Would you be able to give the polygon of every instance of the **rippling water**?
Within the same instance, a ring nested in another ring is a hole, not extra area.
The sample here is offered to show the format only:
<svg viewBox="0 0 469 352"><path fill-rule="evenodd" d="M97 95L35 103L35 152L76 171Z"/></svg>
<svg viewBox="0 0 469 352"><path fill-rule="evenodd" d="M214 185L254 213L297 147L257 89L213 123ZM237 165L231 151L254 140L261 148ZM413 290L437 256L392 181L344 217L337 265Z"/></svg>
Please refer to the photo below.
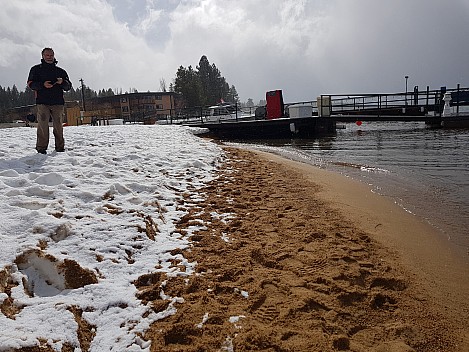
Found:
<svg viewBox="0 0 469 352"><path fill-rule="evenodd" d="M341 173L371 185L374 190L380 194L392 197L396 203L408 211L426 220L441 231L446 238L460 249L463 255L468 256L469 244L469 130L445 129L429 129L423 123L369 122L358 126L354 124L345 124L343 129L338 129L336 136L318 139L301 139L274 141L255 141L255 147L273 152Z"/></svg>

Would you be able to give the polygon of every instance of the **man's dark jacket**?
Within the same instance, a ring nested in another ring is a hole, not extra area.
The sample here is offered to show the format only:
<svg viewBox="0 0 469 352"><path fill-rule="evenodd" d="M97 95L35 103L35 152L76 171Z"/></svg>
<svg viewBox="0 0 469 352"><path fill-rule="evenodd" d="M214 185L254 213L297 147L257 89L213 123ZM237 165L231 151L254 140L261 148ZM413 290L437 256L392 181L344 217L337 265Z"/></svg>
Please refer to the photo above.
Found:
<svg viewBox="0 0 469 352"><path fill-rule="evenodd" d="M55 65L58 63L55 59L53 64L48 64L42 59L40 64L33 66L30 70L27 83L30 88L35 91L36 99L36 104L53 105L64 105L64 100L63 91L67 91L71 89L72 85L69 79L67 72L63 69ZM45 88L44 83L49 80L52 84L56 83L52 88ZM62 78L63 80L62 84L56 84L57 78Z"/></svg>

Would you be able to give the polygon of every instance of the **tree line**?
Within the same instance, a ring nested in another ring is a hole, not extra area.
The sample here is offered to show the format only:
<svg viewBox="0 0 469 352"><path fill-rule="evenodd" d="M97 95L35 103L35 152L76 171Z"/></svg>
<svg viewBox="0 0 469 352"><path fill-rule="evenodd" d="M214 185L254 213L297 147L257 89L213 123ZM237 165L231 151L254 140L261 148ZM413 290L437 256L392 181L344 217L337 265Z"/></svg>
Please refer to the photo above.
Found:
<svg viewBox="0 0 469 352"><path fill-rule="evenodd" d="M1 113L11 108L31 105L35 105L35 98L34 91L26 86L25 91L19 91L15 85L11 88L9 87L5 88L0 85L0 113ZM65 101L81 101L84 94L85 100L92 98L114 95L114 91L112 89L95 91L85 86L82 93L81 87L73 88L69 91L64 93Z"/></svg>
<svg viewBox="0 0 469 352"><path fill-rule="evenodd" d="M15 85L11 88L9 87L5 88L0 85L0 113L14 107L23 106L27 105L34 104L34 92L28 87L23 91L19 91Z"/></svg>
<svg viewBox="0 0 469 352"><path fill-rule="evenodd" d="M212 65L204 54L195 69L191 66L186 67L180 66L177 71L174 80L169 86L169 91L177 93L183 97L185 106L190 107L213 105L223 101L227 102L240 103L238 94L234 85L230 86L214 63ZM15 84L12 88L0 86L0 114L11 108L36 104L34 93L27 85L23 91L19 91ZM85 85L82 87L72 87L72 89L64 94L66 101L82 101L84 95L85 101L92 98L110 96L118 94L122 94L122 89L114 91L110 88L97 91L93 90ZM166 84L163 78L160 82L160 87L161 91L166 91ZM130 88L131 94L138 91L134 88Z"/></svg>

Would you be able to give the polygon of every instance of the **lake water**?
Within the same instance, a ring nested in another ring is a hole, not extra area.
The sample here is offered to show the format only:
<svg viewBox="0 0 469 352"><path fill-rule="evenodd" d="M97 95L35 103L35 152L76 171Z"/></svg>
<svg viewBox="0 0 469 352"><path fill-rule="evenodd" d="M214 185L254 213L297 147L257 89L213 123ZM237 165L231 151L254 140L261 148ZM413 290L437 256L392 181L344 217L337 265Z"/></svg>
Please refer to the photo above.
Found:
<svg viewBox="0 0 469 352"><path fill-rule="evenodd" d="M370 185L373 191L392 198L397 204L411 213L426 220L441 232L444 237L469 261L469 129L430 129L422 122L364 122L360 127L353 123L344 124L345 129L338 129L336 136L317 139L301 139L248 142L252 147L276 153L292 159L301 161L340 173Z"/></svg>

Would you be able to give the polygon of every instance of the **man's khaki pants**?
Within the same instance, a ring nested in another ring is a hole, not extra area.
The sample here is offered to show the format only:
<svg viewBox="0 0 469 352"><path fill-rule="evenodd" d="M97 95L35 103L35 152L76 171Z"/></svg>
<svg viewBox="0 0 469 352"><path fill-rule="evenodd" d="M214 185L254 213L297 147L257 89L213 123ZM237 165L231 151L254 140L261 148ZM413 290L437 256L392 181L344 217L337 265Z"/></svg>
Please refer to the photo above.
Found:
<svg viewBox="0 0 469 352"><path fill-rule="evenodd" d="M49 142L49 118L52 117L53 128L53 132L55 139L55 150L63 150L64 146L63 127L62 122L64 109L64 105L49 105L37 104L37 118L38 122L37 131L37 135L36 150L47 150Z"/></svg>

